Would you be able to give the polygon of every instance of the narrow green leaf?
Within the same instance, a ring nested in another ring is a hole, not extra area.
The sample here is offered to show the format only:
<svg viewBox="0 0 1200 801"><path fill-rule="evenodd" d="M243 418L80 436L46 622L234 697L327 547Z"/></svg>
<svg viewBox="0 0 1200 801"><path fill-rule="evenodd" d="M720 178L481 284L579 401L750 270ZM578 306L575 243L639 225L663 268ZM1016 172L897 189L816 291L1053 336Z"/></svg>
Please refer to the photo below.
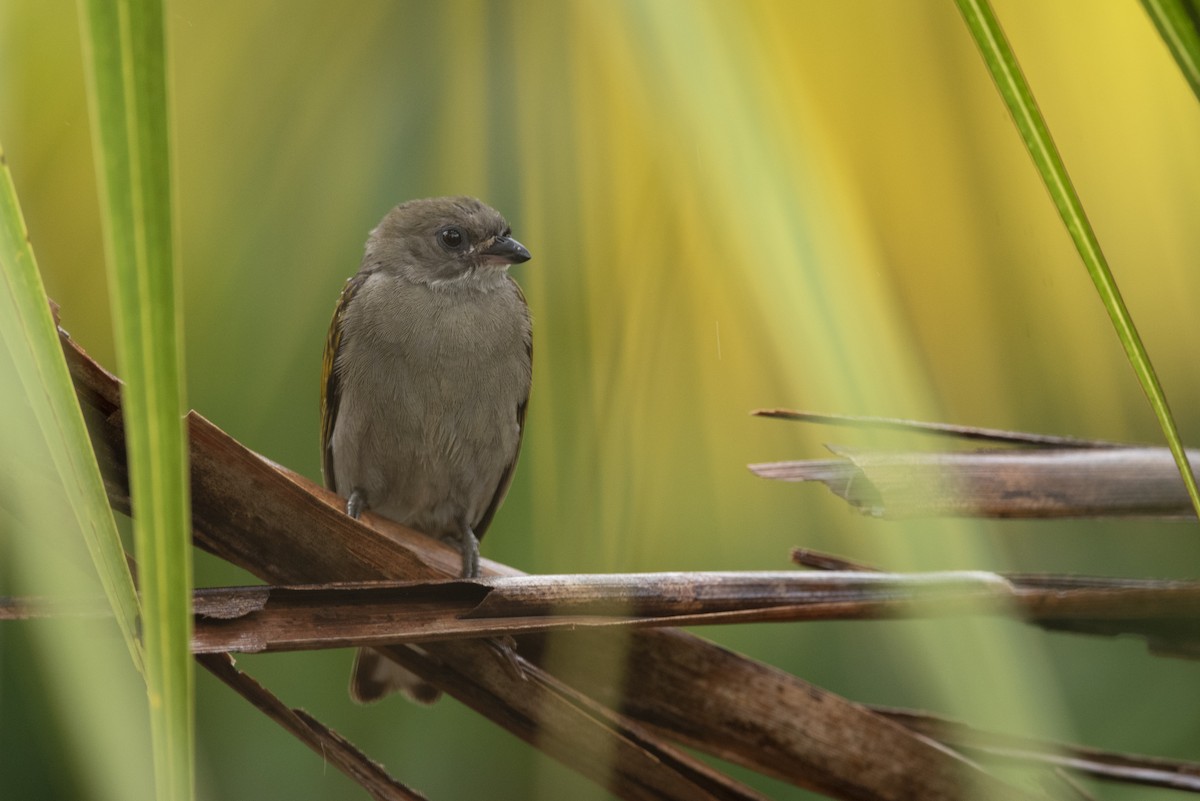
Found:
<svg viewBox="0 0 1200 801"><path fill-rule="evenodd" d="M1200 100L1200 29L1191 9L1181 0L1142 0L1142 5L1155 25L1196 97Z"/></svg>
<svg viewBox="0 0 1200 801"><path fill-rule="evenodd" d="M193 668L189 653L191 573L189 492L185 429L178 285L175 274L166 75L166 45L161 0L80 0L92 122L119 369L125 381L123 396L136 551L143 608L145 655L158 795L159 799L189 799L194 792L193 717Z"/></svg>
<svg viewBox="0 0 1200 801"><path fill-rule="evenodd" d="M1108 313L1129 360L1156 415L1192 500L1193 507L1200 517L1200 492L1161 386L1128 310L1041 113L988 0L956 0L996 85L1054 202Z"/></svg>
<svg viewBox="0 0 1200 801"><path fill-rule="evenodd" d="M17 380L29 404L65 492L65 500L83 536L136 667L142 669L142 655L136 635L137 601L134 585L65 360L4 153L0 147L0 337L10 353Z"/></svg>

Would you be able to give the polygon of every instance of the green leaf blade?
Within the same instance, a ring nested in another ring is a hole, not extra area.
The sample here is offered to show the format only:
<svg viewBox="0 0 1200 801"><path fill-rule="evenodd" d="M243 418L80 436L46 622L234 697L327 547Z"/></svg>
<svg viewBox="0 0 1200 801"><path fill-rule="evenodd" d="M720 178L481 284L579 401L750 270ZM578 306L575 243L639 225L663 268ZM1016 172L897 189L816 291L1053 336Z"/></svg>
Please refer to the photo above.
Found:
<svg viewBox="0 0 1200 801"><path fill-rule="evenodd" d="M108 268L118 360L125 383L123 394L135 540L144 610L144 636L158 797L189 800L194 793L193 667L189 652L191 575L190 514L178 287L174 249L164 21L161 0L81 0L82 20Z"/></svg>
<svg viewBox="0 0 1200 801"><path fill-rule="evenodd" d="M0 337L8 348L20 386L31 407L66 494L65 501L77 523L135 665L142 670L142 655L136 634L138 611L137 596L91 443L62 352L57 333L6 159L0 148Z"/></svg>
<svg viewBox="0 0 1200 801"><path fill-rule="evenodd" d="M1200 100L1200 32L1197 21L1182 0L1141 0L1143 7L1164 41L1196 97Z"/></svg>
<svg viewBox="0 0 1200 801"><path fill-rule="evenodd" d="M1029 86L988 0L955 0L984 59L986 65L1008 109L1094 284L1135 373L1159 422L1197 513L1200 518L1200 492L1163 390L1112 273Z"/></svg>

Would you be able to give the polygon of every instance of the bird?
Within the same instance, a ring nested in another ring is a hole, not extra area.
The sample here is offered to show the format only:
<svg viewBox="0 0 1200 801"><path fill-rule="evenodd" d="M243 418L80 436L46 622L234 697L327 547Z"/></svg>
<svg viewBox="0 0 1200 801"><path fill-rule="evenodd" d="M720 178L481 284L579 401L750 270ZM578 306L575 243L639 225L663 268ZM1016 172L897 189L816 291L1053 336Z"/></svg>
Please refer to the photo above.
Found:
<svg viewBox="0 0 1200 801"><path fill-rule="evenodd" d="M510 488L520 448L532 380L532 323L525 297L507 269L532 258L500 213L478 199L462 196L411 200L395 206L369 234L359 270L343 285L325 343L321 397L322 471L325 485L345 499L345 513L356 519L367 510L457 546L461 556L461 575L471 579L479 574L479 543ZM350 694L357 702L370 702L398 689L421 703L436 700L438 691L373 651L362 649L356 661Z"/></svg>

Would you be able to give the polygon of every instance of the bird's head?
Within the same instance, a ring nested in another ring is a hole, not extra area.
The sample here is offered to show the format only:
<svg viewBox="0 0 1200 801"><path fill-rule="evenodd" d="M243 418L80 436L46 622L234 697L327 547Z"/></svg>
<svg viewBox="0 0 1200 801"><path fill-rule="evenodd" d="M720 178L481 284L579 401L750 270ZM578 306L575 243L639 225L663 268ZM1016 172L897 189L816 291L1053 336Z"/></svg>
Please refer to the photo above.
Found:
<svg viewBox="0 0 1200 801"><path fill-rule="evenodd" d="M367 243L364 266L395 273L413 282L434 285L455 283L489 285L500 281L508 266L524 262L531 258L529 251L511 236L511 230L501 213L472 197L444 197L408 201L393 208L372 232Z"/></svg>

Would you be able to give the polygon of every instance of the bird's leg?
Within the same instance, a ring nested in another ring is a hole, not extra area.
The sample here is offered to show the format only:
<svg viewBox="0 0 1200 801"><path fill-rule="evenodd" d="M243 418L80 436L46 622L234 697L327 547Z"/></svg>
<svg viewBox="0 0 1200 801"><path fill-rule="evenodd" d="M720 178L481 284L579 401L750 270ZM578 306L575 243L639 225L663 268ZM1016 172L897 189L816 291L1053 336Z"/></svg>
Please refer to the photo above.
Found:
<svg viewBox="0 0 1200 801"><path fill-rule="evenodd" d="M351 517L357 520L367 508L367 504L365 491L355 488L351 493L346 503L346 513Z"/></svg>
<svg viewBox="0 0 1200 801"><path fill-rule="evenodd" d="M477 578L479 574L479 542L471 527L464 523L460 525L459 542L459 547L462 559L462 568L461 577L466 578Z"/></svg>
<svg viewBox="0 0 1200 801"><path fill-rule="evenodd" d="M459 528L458 543L462 557L462 578L476 578L480 576L479 558L479 542L470 525L460 522ZM497 654L513 678L525 679L526 675L516 651L516 641L510 635L498 638L490 638L486 642Z"/></svg>

